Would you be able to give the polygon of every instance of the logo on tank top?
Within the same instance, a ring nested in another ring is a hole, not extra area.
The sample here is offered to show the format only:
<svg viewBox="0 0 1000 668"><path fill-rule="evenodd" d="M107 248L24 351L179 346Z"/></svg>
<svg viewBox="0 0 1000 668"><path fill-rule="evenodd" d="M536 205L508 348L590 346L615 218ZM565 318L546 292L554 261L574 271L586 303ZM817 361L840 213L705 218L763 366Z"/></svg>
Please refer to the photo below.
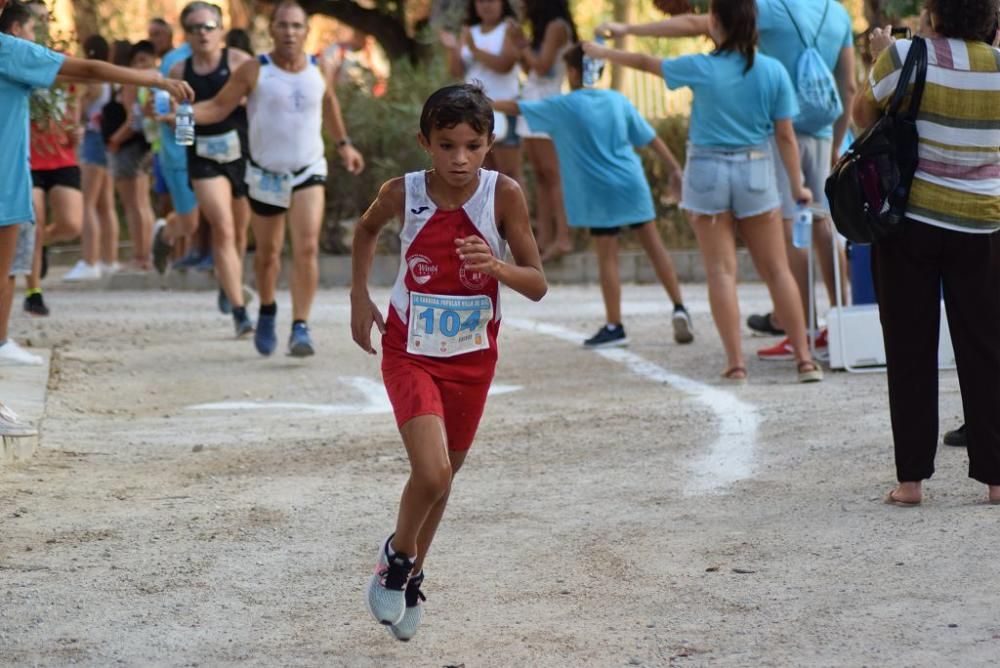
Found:
<svg viewBox="0 0 1000 668"><path fill-rule="evenodd" d="M438 266L432 263L426 256L420 255L413 255L407 259L407 263L411 276L416 283L422 285L430 281L433 276L438 272Z"/></svg>
<svg viewBox="0 0 1000 668"><path fill-rule="evenodd" d="M301 90L297 89L291 95L292 106L294 110L298 112L303 111L305 107L306 96Z"/></svg>
<svg viewBox="0 0 1000 668"><path fill-rule="evenodd" d="M471 290L480 290L485 287L490 277L488 274L468 268L468 264L463 262L459 270L459 278L462 285Z"/></svg>

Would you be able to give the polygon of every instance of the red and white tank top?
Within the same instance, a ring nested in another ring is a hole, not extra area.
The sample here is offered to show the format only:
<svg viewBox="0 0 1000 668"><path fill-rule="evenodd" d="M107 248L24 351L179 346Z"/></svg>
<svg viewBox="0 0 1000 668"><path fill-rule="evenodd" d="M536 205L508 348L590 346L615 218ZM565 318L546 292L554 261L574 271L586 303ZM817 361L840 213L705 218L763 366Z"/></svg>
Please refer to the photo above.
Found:
<svg viewBox="0 0 1000 668"><path fill-rule="evenodd" d="M494 277L468 269L456 252L455 239L476 235L485 241L495 257L504 258L507 247L497 228L495 195L498 173L480 169L478 189L460 209L440 210L428 196L426 171L405 175L405 216L401 233L401 259L399 272L393 289L383 344L386 366L402 360L419 364L435 376L450 380L477 382L492 377L497 357L497 337L500 322L499 283Z"/></svg>

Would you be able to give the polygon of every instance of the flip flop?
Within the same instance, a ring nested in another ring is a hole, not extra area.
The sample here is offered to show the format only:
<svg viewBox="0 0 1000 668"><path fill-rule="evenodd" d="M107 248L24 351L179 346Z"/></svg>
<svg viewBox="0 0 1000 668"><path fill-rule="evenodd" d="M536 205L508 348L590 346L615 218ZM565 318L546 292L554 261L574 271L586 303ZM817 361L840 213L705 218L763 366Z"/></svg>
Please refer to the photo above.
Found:
<svg viewBox="0 0 1000 668"><path fill-rule="evenodd" d="M745 385L748 380L748 373L746 368L741 366L737 366L726 369L721 375L722 380L728 383L736 385Z"/></svg>
<svg viewBox="0 0 1000 668"><path fill-rule="evenodd" d="M883 503L900 507L915 507L920 506L922 501L911 502L903 501L895 497L894 493L895 489L889 491L883 498Z"/></svg>

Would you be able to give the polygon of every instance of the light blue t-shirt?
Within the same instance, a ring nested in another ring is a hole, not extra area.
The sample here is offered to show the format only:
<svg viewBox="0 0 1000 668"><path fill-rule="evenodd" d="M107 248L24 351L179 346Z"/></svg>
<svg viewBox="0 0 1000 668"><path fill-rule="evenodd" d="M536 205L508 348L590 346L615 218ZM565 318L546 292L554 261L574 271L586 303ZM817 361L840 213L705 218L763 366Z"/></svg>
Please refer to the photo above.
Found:
<svg viewBox="0 0 1000 668"><path fill-rule="evenodd" d="M787 72L778 61L758 53L750 70L745 73L746 59L739 53L728 51L716 54L698 54L663 60L662 73L668 88L690 87L694 93L690 120L689 139L693 145L722 148L737 148L765 144L774 131L774 121L794 118L800 110L791 80Z"/></svg>
<svg viewBox="0 0 1000 668"><path fill-rule="evenodd" d="M30 127L29 98L33 89L51 87L65 59L63 55L31 42L0 33L0 226L34 221L30 167L29 138Z"/></svg>
<svg viewBox="0 0 1000 668"><path fill-rule="evenodd" d="M160 123L160 166L165 169L187 169L187 151L185 146L179 145L175 141L173 127L165 123ZM172 50L163 56L159 71L164 77L168 76L171 69L176 63L187 59L193 54L189 44L185 42L179 47Z"/></svg>
<svg viewBox="0 0 1000 668"><path fill-rule="evenodd" d="M647 145L655 139L656 133L625 96L615 91L600 89L580 89L565 95L559 95L536 101L519 101L519 107L532 132L546 132L553 140L558 154L565 206L569 224L574 227L589 228L613 227L652 221L655 217L652 196L640 159L633 148Z"/></svg>
<svg viewBox="0 0 1000 668"><path fill-rule="evenodd" d="M781 0L757 0L758 16L759 47L762 52L779 60L795 81L798 60L807 47L803 43L803 38L811 47L818 34L816 49L833 73L843 48L853 48L854 41L851 18L845 8L835 0L784 0L787 10ZM812 136L823 138L832 137L832 125ZM825 22L822 17L828 1L829 7ZM796 23L802 34L801 40L796 29Z"/></svg>

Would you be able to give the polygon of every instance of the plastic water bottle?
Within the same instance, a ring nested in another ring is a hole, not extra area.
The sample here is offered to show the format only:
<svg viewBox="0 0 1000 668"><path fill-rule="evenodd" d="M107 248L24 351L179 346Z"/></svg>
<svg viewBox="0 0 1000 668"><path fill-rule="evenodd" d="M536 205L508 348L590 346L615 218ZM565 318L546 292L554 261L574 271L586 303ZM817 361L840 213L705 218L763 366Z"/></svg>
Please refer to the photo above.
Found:
<svg viewBox="0 0 1000 668"><path fill-rule="evenodd" d="M154 89L154 111L159 116L164 116L170 113L171 105L170 95L166 90L158 89Z"/></svg>
<svg viewBox="0 0 1000 668"><path fill-rule="evenodd" d="M594 87L599 81L602 69L605 63L603 59L594 58L584 55L582 66L583 64L582 80L583 86L590 88ZM602 46L605 42L604 37L599 34L594 37L594 43Z"/></svg>
<svg viewBox="0 0 1000 668"><path fill-rule="evenodd" d="M182 146L190 146L194 144L195 136L195 127L193 107L189 101L185 100L178 107L175 116L175 143Z"/></svg>
<svg viewBox="0 0 1000 668"><path fill-rule="evenodd" d="M799 205L793 220L792 237L792 243L797 248L810 248L812 241L812 233L813 213L808 207Z"/></svg>

